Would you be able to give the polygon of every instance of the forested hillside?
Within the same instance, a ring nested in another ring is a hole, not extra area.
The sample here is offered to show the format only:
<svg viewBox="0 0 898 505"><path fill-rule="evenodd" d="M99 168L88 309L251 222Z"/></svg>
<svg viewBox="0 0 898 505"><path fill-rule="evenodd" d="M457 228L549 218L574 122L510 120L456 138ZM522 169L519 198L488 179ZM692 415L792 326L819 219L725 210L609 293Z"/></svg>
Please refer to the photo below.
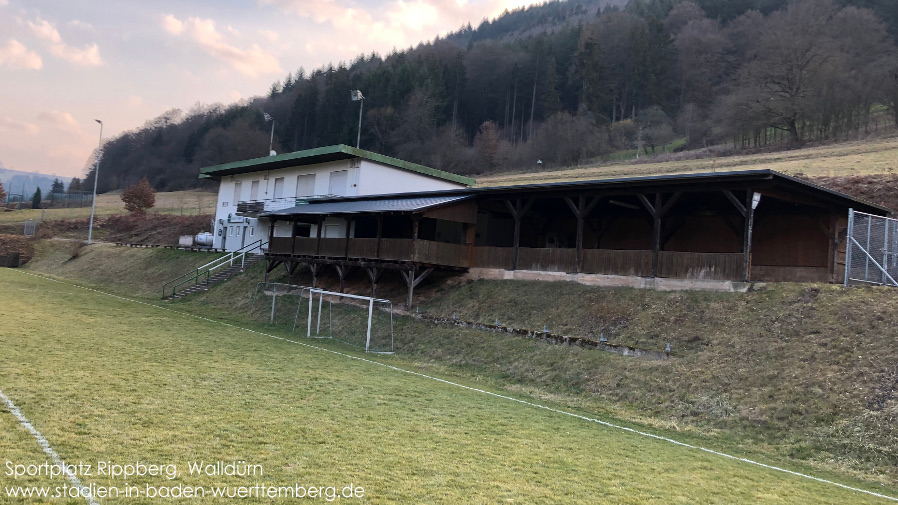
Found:
<svg viewBox="0 0 898 505"><path fill-rule="evenodd" d="M572 165L628 148L652 154L676 138L685 138L687 148L727 143L737 148L775 143L798 146L810 140L845 138L887 126L898 127L898 5L892 0L619 0L568 0L519 9L412 48L383 55L373 53L313 70L298 69L272 85L265 96L234 104L197 105L187 111L172 110L105 143L99 190L118 189L146 176L159 191L198 186L197 173L202 166L267 155L270 127L262 113L275 118L275 151L285 152L341 143L355 144L360 103L350 101L349 90L360 89L365 95L361 147L456 173L475 174L498 170Z"/></svg>

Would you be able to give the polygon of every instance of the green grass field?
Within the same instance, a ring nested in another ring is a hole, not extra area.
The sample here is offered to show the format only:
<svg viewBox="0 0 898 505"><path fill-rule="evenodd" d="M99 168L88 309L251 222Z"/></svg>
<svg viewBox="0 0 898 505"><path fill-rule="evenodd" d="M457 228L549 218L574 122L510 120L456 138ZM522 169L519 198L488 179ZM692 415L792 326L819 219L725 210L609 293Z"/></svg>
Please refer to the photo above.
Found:
<svg viewBox="0 0 898 505"><path fill-rule="evenodd" d="M406 372L414 366L397 356L375 357L376 363L354 359L356 352L340 346L313 347L271 337L290 335L274 328L270 336L237 327L243 314L216 313L223 321L204 319L8 270L0 270L0 321L0 387L66 461L175 464L182 473L179 478L139 477L128 479L129 486L251 486L259 482L277 486L362 486L365 494L360 503L624 503L628 504L715 503L890 503L880 498L661 441ZM36 441L3 409L0 413L0 460L36 465L47 460ZM193 461L242 461L263 467L263 477L189 476L186 464ZM85 475L84 485L122 486L124 481ZM167 500L125 497L98 500L102 503L159 503ZM44 484L48 479L13 481L0 470L0 486ZM61 503L57 501L2 498L3 503ZM866 486L841 476L823 475L849 485ZM595 414L550 403L550 407L591 416ZM206 498L202 503L228 503L233 500ZM518 393L509 396L535 401Z"/></svg>

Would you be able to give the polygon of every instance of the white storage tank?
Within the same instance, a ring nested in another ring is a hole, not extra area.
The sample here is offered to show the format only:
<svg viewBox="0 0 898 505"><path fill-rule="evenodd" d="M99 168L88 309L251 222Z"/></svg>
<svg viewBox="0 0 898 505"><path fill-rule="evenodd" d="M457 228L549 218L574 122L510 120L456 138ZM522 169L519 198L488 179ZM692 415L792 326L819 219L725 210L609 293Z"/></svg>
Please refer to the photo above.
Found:
<svg viewBox="0 0 898 505"><path fill-rule="evenodd" d="M195 245L203 247L212 247L213 245L214 235L209 232L203 232L195 235Z"/></svg>

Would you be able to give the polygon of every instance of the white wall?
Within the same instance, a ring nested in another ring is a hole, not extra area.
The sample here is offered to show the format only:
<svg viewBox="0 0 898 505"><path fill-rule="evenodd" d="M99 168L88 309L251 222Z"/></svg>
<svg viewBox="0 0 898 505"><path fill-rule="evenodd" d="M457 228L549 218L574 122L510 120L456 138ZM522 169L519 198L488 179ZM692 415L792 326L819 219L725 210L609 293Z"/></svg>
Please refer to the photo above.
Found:
<svg viewBox="0 0 898 505"><path fill-rule="evenodd" d="M345 196L353 196L445 190L465 187L464 185L428 176L363 159L337 161L304 166L221 177L215 216L214 247L221 248L223 243L229 252L238 249L242 243L249 244L259 239L268 240L269 224L268 219L251 219L249 224L229 222L228 215L234 221L243 219L236 215L237 202L233 202L236 182L241 182L241 196L239 201L250 201L252 181L259 181L259 189L256 201L266 201L269 206L275 205L281 208L294 207L296 196L306 196L296 194L298 175L315 174L315 195L321 196L329 194L330 172L347 170ZM284 199L274 202L275 179L284 177ZM325 224L338 224L341 235L345 233L345 221L340 218L329 218ZM291 230L289 225L275 227L275 236L290 236ZM312 225L312 235L316 234L316 227ZM227 236L229 226L234 234Z"/></svg>

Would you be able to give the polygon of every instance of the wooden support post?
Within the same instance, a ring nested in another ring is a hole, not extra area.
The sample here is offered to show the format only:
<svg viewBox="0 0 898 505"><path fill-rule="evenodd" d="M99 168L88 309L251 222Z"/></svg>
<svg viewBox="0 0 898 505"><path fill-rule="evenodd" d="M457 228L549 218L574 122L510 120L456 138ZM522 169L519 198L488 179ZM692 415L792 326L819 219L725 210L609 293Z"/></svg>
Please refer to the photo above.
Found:
<svg viewBox="0 0 898 505"><path fill-rule="evenodd" d="M467 248L467 266L470 267L474 266L475 260L474 250L476 238L476 224L472 223L464 223L465 231L465 244Z"/></svg>
<svg viewBox="0 0 898 505"><path fill-rule="evenodd" d="M681 196L681 192L675 192L667 202L662 205L662 197L661 193L656 193L654 205L650 203L647 197L641 193L637 195L640 200L653 218L653 246L652 269L651 277L655 278L661 274L659 270L659 257L661 246L662 218L672 207Z"/></svg>
<svg viewBox="0 0 898 505"><path fill-rule="evenodd" d="M837 265L836 257L838 252L839 240L837 226L837 217L835 212L831 212L829 220L829 229L828 234L830 243L829 262L830 283L837 283L836 270L836 263Z"/></svg>
<svg viewBox="0 0 898 505"><path fill-rule="evenodd" d="M348 259L349 255L349 246L351 227L351 218L345 218L346 227L345 234L345 246L344 257Z"/></svg>
<svg viewBox="0 0 898 505"><path fill-rule="evenodd" d="M406 308L410 311L412 306L413 298L413 289L433 271L433 268L426 268L421 274L416 277L415 273L416 271L416 266L411 265L408 272L399 270L407 284L408 288L408 294Z"/></svg>
<svg viewBox="0 0 898 505"><path fill-rule="evenodd" d="M273 218L272 218L269 229L269 243L268 241L269 252L271 249L273 244L274 232L275 227L277 220Z"/></svg>
<svg viewBox="0 0 898 505"><path fill-rule="evenodd" d="M575 205L571 197L565 197L564 199L574 214L577 219L576 238L576 259L575 272L581 273L582 258L584 222L587 216L598 202L600 198L599 196L594 197L587 203L586 197L579 195L577 204Z"/></svg>
<svg viewBox="0 0 898 505"><path fill-rule="evenodd" d="M752 236L753 232L754 212L752 202L753 194L753 190L746 190L746 202L744 208L745 214L744 242L743 247L744 257L743 262L744 266L743 277L743 281L747 282L750 281L751 257Z"/></svg>
<svg viewBox="0 0 898 505"><path fill-rule="evenodd" d="M661 237L661 218L658 210L661 206L661 194L656 192L655 199L655 204L654 208L656 209L653 222L653 246L652 269L652 278L656 277L660 274L659 267L659 257Z"/></svg>
<svg viewBox="0 0 898 505"><path fill-rule="evenodd" d="M412 232L413 236L412 238L413 242L412 261L417 261L418 257L418 249L417 245L419 232L420 216L414 215L412 217Z"/></svg>
<svg viewBox="0 0 898 505"><path fill-rule="evenodd" d="M384 269L373 267L367 267L366 270L370 279L372 283L372 287L371 296L376 298L376 293L377 283Z"/></svg>
<svg viewBox="0 0 898 505"><path fill-rule="evenodd" d="M291 256L295 256L296 235L296 221L291 221Z"/></svg>
<svg viewBox="0 0 898 505"><path fill-rule="evenodd" d="M376 246L376 251L375 258L380 258L381 244L382 235L383 227L383 215L378 213L377 218L377 223Z"/></svg>
<svg viewBox="0 0 898 505"><path fill-rule="evenodd" d="M318 274L321 268L321 264L311 263L309 265L312 278L312 286L313 288L317 287Z"/></svg>
<svg viewBox="0 0 898 505"><path fill-rule="evenodd" d="M337 272L339 280L339 292L344 294L345 288L345 277L348 272L348 267L336 264L338 265L334 265Z"/></svg>
<svg viewBox="0 0 898 505"><path fill-rule="evenodd" d="M317 221L316 232L316 256L320 256L321 244L323 223L326 217L318 217Z"/></svg>
<svg viewBox="0 0 898 505"><path fill-rule="evenodd" d="M529 209L534 201L533 199L527 200L525 201L519 198L517 198L513 206L510 200L503 200L510 212L514 220L513 253L512 270L517 270L518 253L520 238L521 221L523 216Z"/></svg>

